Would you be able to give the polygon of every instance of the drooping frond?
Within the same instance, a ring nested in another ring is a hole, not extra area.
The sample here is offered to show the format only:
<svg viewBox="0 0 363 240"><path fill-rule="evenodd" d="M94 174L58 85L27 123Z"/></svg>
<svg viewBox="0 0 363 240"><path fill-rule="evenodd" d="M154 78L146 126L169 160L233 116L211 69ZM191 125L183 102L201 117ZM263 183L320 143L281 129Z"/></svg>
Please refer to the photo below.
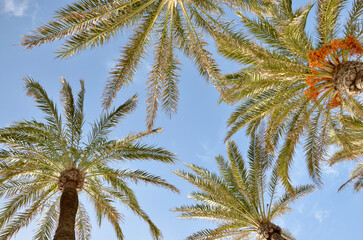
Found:
<svg viewBox="0 0 363 240"><path fill-rule="evenodd" d="M14 198L15 201L8 202L6 206L2 209L1 213L3 214L0 219L0 223L2 227L0 233L0 239L9 239L15 234L23 227L26 227L35 216L39 214L44 204L55 194L54 190L56 186L54 184L49 187L42 189L31 189L30 191L19 194ZM27 207L25 211L19 213L15 213L23 207Z"/></svg>
<svg viewBox="0 0 363 240"><path fill-rule="evenodd" d="M134 171L126 169L122 170L114 170L114 169L103 166L98 166L97 170L97 174L104 177L105 176L110 176L113 178L117 179L130 180L134 182L136 184L140 182L143 182L147 184L150 184L166 188L172 190L170 191L178 192L179 190L172 185L166 182L166 180L142 170L134 170Z"/></svg>
<svg viewBox="0 0 363 240"><path fill-rule="evenodd" d="M90 218L83 204L81 203L79 206L76 218L76 228L75 230L77 234L77 240L87 240L91 239L91 225Z"/></svg>
<svg viewBox="0 0 363 240"><path fill-rule="evenodd" d="M363 162L359 162L355 168L353 170L350 175L350 179L342 185L339 189L340 192L343 188L344 188L349 184L354 181L354 182L353 186L355 191L358 192L363 188Z"/></svg>
<svg viewBox="0 0 363 240"><path fill-rule="evenodd" d="M100 226L102 218L106 218L110 223L114 229L117 239L122 240L124 239L124 235L121 229L119 222L123 217L116 209L113 205L114 201L110 196L103 191L100 191L98 184L91 180L89 180L91 184L84 189L87 194L88 195L91 202L93 203L94 209L97 215L97 219Z"/></svg>
<svg viewBox="0 0 363 240"><path fill-rule="evenodd" d="M39 220L39 228L37 229L35 234L33 238L35 240L45 240L50 239L53 237L56 226L58 219L59 212L58 209L59 204L60 196L55 200L49 203L49 205L44 212L44 217Z"/></svg>
<svg viewBox="0 0 363 240"><path fill-rule="evenodd" d="M145 49L146 45L149 40L149 35L152 31L155 23L158 17L166 2L167 1L163 0L154 5L152 10L147 13L144 18L137 31L136 31L129 44L122 52L124 57L122 58L111 73L111 77L108 82L104 92L104 98L103 105L108 108L110 105L112 100L116 97L116 93L124 86L126 86L133 81L132 80L141 59L145 53Z"/></svg>
<svg viewBox="0 0 363 240"><path fill-rule="evenodd" d="M329 161L330 165L336 164L345 161L356 161L357 165L356 166L351 173L349 180L342 185L339 189L339 191L346 187L350 183L354 182L354 188L357 192L361 190L362 186L363 172L362 167L362 163L361 159L363 155L363 130L363 121L358 118L347 116L342 116L340 120L346 123L347 128L343 129L335 129L334 134L331 140L332 142L340 147L330 158ZM351 144L345 144L345 141L349 142Z"/></svg>
<svg viewBox="0 0 363 240"><path fill-rule="evenodd" d="M21 44L28 49L55 40L63 40L61 47L56 51L59 58L67 58L87 49L102 46L108 43L110 39L116 38L125 30L132 31L127 44L122 47L121 55L111 72L103 94L103 106L109 108L119 91L133 82L134 76L149 49L153 50L154 60L147 84L147 116L146 120L148 129L152 128L158 112L162 109L169 116L176 114L179 95L178 86L179 77L177 73L180 68L177 50L182 52L193 61L200 74L213 84L225 99L224 79L218 66L208 48L207 42L201 34L206 34L217 39L221 32L229 27L224 18L226 7L232 10L247 11L270 14L274 7L272 1L256 0L241 1L231 0L192 0L188 1L170 0L132 0L120 1L98 0L81 0L70 4L58 10L50 21L23 37ZM162 108L158 107L162 102Z"/></svg>
<svg viewBox="0 0 363 240"><path fill-rule="evenodd" d="M109 194L114 197L118 199L126 206L149 225L149 229L152 237L154 240L158 240L162 238L162 234L160 230L157 227L151 220L147 214L141 209L136 199L130 198L126 198L118 193L119 192L112 191L108 191Z"/></svg>

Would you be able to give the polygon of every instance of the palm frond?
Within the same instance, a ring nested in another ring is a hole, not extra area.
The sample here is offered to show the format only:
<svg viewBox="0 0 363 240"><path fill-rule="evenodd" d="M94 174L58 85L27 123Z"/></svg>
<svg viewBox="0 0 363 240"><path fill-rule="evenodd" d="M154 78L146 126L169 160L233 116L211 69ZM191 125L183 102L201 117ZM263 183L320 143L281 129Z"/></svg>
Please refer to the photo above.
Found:
<svg viewBox="0 0 363 240"><path fill-rule="evenodd" d="M92 130L88 137L88 144L87 142L88 149L87 153L95 149L97 145L103 142L105 138L111 130L111 128L115 127L119 122L123 118L129 113L133 111L136 107L136 101L137 97L135 94L132 98L128 99L125 103L114 109L110 111L103 114L98 121L95 122L92 126Z"/></svg>
<svg viewBox="0 0 363 240"><path fill-rule="evenodd" d="M111 78L109 79L104 92L103 101L103 105L107 108L109 108L112 100L116 97L116 93L124 86L130 84L141 59L145 53L145 47L149 39L149 35L153 29L155 23L166 2L167 1L163 0L154 6L152 11L149 11L147 15L143 19L142 23L131 39L131 41L128 46L124 48L123 53L123 57L116 66L111 73Z"/></svg>
<svg viewBox="0 0 363 240"><path fill-rule="evenodd" d="M122 215L117 211L115 207L111 205L114 201L109 196L104 193L104 191L99 191L99 187L98 189L95 184L89 184L91 185L83 190L85 190L94 206L95 212L96 210L99 226L101 223L102 218L107 218L107 219L113 227L115 231L117 239L122 240L124 239L124 235L119 224L120 218L122 221Z"/></svg>
<svg viewBox="0 0 363 240"><path fill-rule="evenodd" d="M29 225L32 220L39 216L39 226L34 235L34 239L50 239L56 231L58 218L61 218L60 200L64 186L70 178L77 178L77 184L74 190L78 192L84 190L95 207L96 217L100 224L102 219L106 218L114 228L118 239L124 238L120 223L123 219L123 215L119 213L115 205L119 203L126 205L149 224L152 235L155 239L160 239L161 232L141 209L133 192L126 181L145 182L177 192L177 188L170 184L163 178L142 170L115 169L115 165L109 162L120 160L119 163L128 160L155 160L166 163L174 163L175 155L163 148L155 146L150 146L137 141L146 136L160 132L160 128L149 131L130 134L119 140L110 140L108 135L121 119L136 108L136 96L132 97L123 104L101 115L100 119L94 123L88 137L88 141L83 141L82 130L84 123L84 114L83 109L85 88L82 80L80 90L75 100L71 87L64 78L62 81L61 99L64 110L65 123L62 127L60 115L56 109L56 105L50 100L41 85L34 80L28 79L25 84L40 108L46 112L46 123L24 120L0 129L0 144L4 145L0 150L0 196L4 201L0 210L0 238L5 240L14 236L20 229ZM91 222L84 206L80 202L74 227L77 240L86 240L91 238Z"/></svg>
<svg viewBox="0 0 363 240"><path fill-rule="evenodd" d="M46 208L45 212L44 217L39 220L39 228L37 229L35 234L33 238L35 240L45 240L50 239L52 238L54 234L54 230L56 227L59 212L58 209L60 199L60 195L57 199L50 202Z"/></svg>
<svg viewBox="0 0 363 240"><path fill-rule="evenodd" d="M357 40L358 38L359 40L363 33L363 21L362 23L361 17L363 13L363 4L362 0L355 0L353 4L353 9L349 12L349 16L346 23L344 27L344 34L354 36Z"/></svg>
<svg viewBox="0 0 363 240"><path fill-rule="evenodd" d="M317 4L318 9L317 10L318 19L317 17L318 24L317 29L319 36L319 41L318 45L319 47L324 44L328 44L333 39L337 38L339 29L339 19L341 12L344 7L346 0L319 0Z"/></svg>
<svg viewBox="0 0 363 240"><path fill-rule="evenodd" d="M52 197L55 193L55 184L44 191L40 193L33 190L37 195L28 197L30 196L25 192L25 194L19 194L17 201L13 202L15 206L8 205L5 211L2 211L3 215L0 220L2 228L0 232L0 237L3 239L9 239L20 230L20 228L27 226L30 222L41 210L45 202ZM23 206L30 204L24 212L14 215L15 211L16 211ZM4 227L4 219L5 221L9 220Z"/></svg>
<svg viewBox="0 0 363 240"><path fill-rule="evenodd" d="M91 239L91 229L92 229L89 215L88 214L85 207L82 203L80 203L78 209L78 211L76 217L76 228L75 230L77 234L77 240L87 240Z"/></svg>
<svg viewBox="0 0 363 240"><path fill-rule="evenodd" d="M180 212L179 218L211 220L218 223L217 227L213 229L206 229L195 233L188 237L188 239L222 239L226 238L241 239L253 239L256 237L263 237L258 230L264 223L270 223L278 216L289 210L289 205L298 198L312 191L315 187L311 185L298 186L294 188L295 194L287 192L281 196L276 200L279 181L278 173L279 169L277 164L273 165L272 155L270 155L264 140L265 133L261 132L251 139L248 155L249 162L246 165L236 145L233 141L229 142L227 146L228 160L219 155L216 159L219 171L219 175L210 172L206 169L192 164L187 165L194 173L180 170L172 172L186 180L198 188L198 191L191 193L188 197L198 202L196 205L186 205L172 209L171 211ZM267 170L273 166L270 182L267 184ZM266 208L264 199L268 191L270 198Z"/></svg>
<svg viewBox="0 0 363 240"><path fill-rule="evenodd" d="M162 234L161 232L151 220L147 214L141 209L136 199L132 198L125 198L122 194L121 196L118 192L112 191L108 191L108 193L114 197L119 199L123 204L129 208L137 215L149 225L149 229L152 236L154 240L158 240L162 238Z"/></svg>
<svg viewBox="0 0 363 240"><path fill-rule="evenodd" d="M25 87L26 91L27 89L27 95L31 96L34 98L38 105L37 105L41 110L45 112L47 116L46 117L45 119L50 123L50 125L55 127L60 134L62 131L62 122L57 109L54 103L48 96L46 92L39 83L34 80L33 78L29 77L25 78L24 77Z"/></svg>

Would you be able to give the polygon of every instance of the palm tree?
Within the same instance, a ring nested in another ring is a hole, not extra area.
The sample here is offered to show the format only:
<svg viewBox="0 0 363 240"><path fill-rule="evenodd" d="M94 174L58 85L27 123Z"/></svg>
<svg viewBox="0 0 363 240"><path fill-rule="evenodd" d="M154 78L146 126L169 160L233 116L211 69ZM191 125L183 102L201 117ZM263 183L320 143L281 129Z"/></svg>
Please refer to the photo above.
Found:
<svg viewBox="0 0 363 240"><path fill-rule="evenodd" d="M147 51L147 46L151 45L155 57L147 85L148 96L147 101L147 124L149 131L152 127L161 101L163 111L171 117L177 110L177 104L179 96L178 87L180 64L177 55L177 48L181 51L195 63L201 75L212 82L223 97L223 87L218 82L222 77L221 73L211 54L206 48L207 44L202 35L202 31L214 36L216 28L221 28L219 19L223 13L222 4L224 3L231 7L247 8L252 5L257 10L271 1L263 0L247 0L243 1L229 0L130 0L82 0L69 5L56 12L56 16L48 23L38 28L29 35L24 36L22 45L30 48L59 39L66 39L63 45L57 52L57 58L67 58L87 48L92 48L105 45L111 38L115 37L126 29L133 28L133 34L129 39L129 43L122 49L121 56L111 74L104 92L103 105L108 108L120 89L132 83L134 75Z"/></svg>
<svg viewBox="0 0 363 240"><path fill-rule="evenodd" d="M216 157L220 175L210 172L206 169L193 165L187 165L194 173L182 171L176 171L175 173L192 184L200 190L190 194L189 197L201 204L183 206L172 210L181 213L180 218L195 219L202 219L211 220L219 223L217 228L213 229L205 229L194 234L187 238L190 240L215 239L251 239L257 235L257 239L280 240L293 239L288 233L273 223L275 219L290 210L289 205L298 198L313 191L314 185L309 185L299 186L295 188L295 195L292 195L288 192L284 193L277 200L279 180L278 173L276 166L272 171L271 176L268 183L268 170L273 161L273 156L269 154L260 137L252 137L248 153L248 162L244 161L236 145L233 141L229 142L227 146L228 162L221 156Z"/></svg>
<svg viewBox="0 0 363 240"><path fill-rule="evenodd" d="M139 181L167 188L174 192L178 190L161 178L141 170L118 169L118 163L130 160L146 160L150 159L166 163L174 163L175 155L162 148L144 144L136 141L145 136L158 132L161 129L129 135L120 140L111 140L107 137L111 131L126 115L134 110L136 106L136 95L120 106L102 114L98 121L94 122L86 139L84 139L82 129L84 122L83 102L85 90L83 80L76 100L73 95L72 90L66 79L62 79L61 101L64 109L63 119L55 104L48 96L46 92L40 84L31 78L25 78L25 86L28 95L34 98L38 107L45 115L45 122L39 122L35 120L24 120L0 129L0 142L4 147L0 152L0 197L7 199L0 211L0 239L9 239L23 227L27 226L36 216L42 216L39 221L39 227L35 234L34 239L51 239L57 224L57 219L59 215L58 225L53 240L64 239L75 240L75 235L82 240L90 239L91 227L88 214L83 204L79 200L79 196L86 195L93 205L99 224L103 218L108 220L114 228L118 239L124 239L119 223L123 215L115 209L114 203L122 203L145 221L149 226L153 239L160 239L161 233L148 216L140 207L136 198L126 181L131 180L135 182Z"/></svg>
<svg viewBox="0 0 363 240"><path fill-rule="evenodd" d="M261 123L267 124L267 135L268 147L271 151L281 142L282 147L278 157L279 171L285 186L291 190L289 171L298 142L303 141L304 148L309 174L317 184L321 184L321 162L326 157L329 144L330 131L337 131L340 125L345 123L339 120L344 113L363 119L363 105L358 96L363 90L363 64L360 60L363 53L363 48L360 43L363 39L363 25L360 21L363 10L363 0L355 0L344 25L340 23L346 0L317 0L317 14L316 33L309 35L306 23L313 4L309 4L293 11L291 0L282 0L268 13L250 17L239 14L245 31L238 33L222 34L218 41L219 51L228 58L242 63L244 67L236 73L231 73L226 76L228 87L226 95L230 95L230 102L241 102L229 119L228 123L229 129L226 140L242 128L247 126L247 133L251 134L256 131ZM279 141L283 137L283 142Z"/></svg>
<svg viewBox="0 0 363 240"><path fill-rule="evenodd" d="M354 188L356 192L360 191L363 187L363 163L362 159L363 155L363 120L348 116L344 116L343 119L348 127L345 131L341 131L337 132L333 137L333 143L341 147L331 156L329 160L330 166L343 161L356 161L357 163L351 174L350 179L339 188L339 192L341 190L350 183L354 181ZM344 144L348 142L351 144Z"/></svg>

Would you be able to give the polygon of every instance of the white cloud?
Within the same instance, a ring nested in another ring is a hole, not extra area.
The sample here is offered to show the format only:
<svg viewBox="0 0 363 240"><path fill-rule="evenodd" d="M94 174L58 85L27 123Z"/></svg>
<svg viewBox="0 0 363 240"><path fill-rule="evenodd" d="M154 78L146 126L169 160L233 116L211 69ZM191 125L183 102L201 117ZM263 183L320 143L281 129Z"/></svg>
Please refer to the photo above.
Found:
<svg viewBox="0 0 363 240"><path fill-rule="evenodd" d="M202 147L203 151L204 152L200 154L196 154L197 157L203 161L208 162L213 161L215 156L217 155L216 152L216 146L211 146L210 142L207 140L206 140L200 144Z"/></svg>
<svg viewBox="0 0 363 240"><path fill-rule="evenodd" d="M328 166L328 164L324 164L322 167L322 171L324 174L334 176L334 177L339 175L339 172L336 166Z"/></svg>
<svg viewBox="0 0 363 240"><path fill-rule="evenodd" d="M320 222L318 223L322 223L322 221L326 218L328 218L330 211L326 210L325 211L323 210L322 210L315 211L315 215L314 213L315 218Z"/></svg>
<svg viewBox="0 0 363 240"><path fill-rule="evenodd" d="M12 14L10 15L17 16L24 16L26 9L27 11L28 5L28 1L30 0L4 0L4 9L5 13Z"/></svg>

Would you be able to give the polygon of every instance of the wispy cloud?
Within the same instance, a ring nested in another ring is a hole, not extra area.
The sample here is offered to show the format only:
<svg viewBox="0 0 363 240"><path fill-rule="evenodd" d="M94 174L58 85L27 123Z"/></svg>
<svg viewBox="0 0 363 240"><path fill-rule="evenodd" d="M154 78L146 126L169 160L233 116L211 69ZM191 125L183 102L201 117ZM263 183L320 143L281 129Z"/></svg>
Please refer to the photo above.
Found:
<svg viewBox="0 0 363 240"><path fill-rule="evenodd" d="M299 203L301 204L297 205L296 210L297 208L297 212L301 214L302 213L303 213L305 205L304 203Z"/></svg>
<svg viewBox="0 0 363 240"><path fill-rule="evenodd" d="M326 210L319 210L314 212L316 213L314 214L315 218L320 222L318 223L322 223L322 221L326 218L328 218L330 211Z"/></svg>
<svg viewBox="0 0 363 240"><path fill-rule="evenodd" d="M300 224L298 223L297 223L293 225L291 229L291 232L295 237L298 236L301 231L302 228Z"/></svg>
<svg viewBox="0 0 363 240"><path fill-rule="evenodd" d="M3 10L4 12L14 16L19 16L17 17L23 16L25 15L25 11L29 8L28 7L29 0L3 0L4 4L4 8Z"/></svg>
<svg viewBox="0 0 363 240"><path fill-rule="evenodd" d="M208 162L213 161L215 156L217 155L216 152L217 149L216 146L212 146L208 140L204 140L200 145L202 146L203 152L200 154L196 154L197 157L203 161Z"/></svg>
<svg viewBox="0 0 363 240"><path fill-rule="evenodd" d="M330 175L334 177L338 176L339 174L338 168L335 166L330 166L327 164L323 164L322 168L322 172L327 175Z"/></svg>

